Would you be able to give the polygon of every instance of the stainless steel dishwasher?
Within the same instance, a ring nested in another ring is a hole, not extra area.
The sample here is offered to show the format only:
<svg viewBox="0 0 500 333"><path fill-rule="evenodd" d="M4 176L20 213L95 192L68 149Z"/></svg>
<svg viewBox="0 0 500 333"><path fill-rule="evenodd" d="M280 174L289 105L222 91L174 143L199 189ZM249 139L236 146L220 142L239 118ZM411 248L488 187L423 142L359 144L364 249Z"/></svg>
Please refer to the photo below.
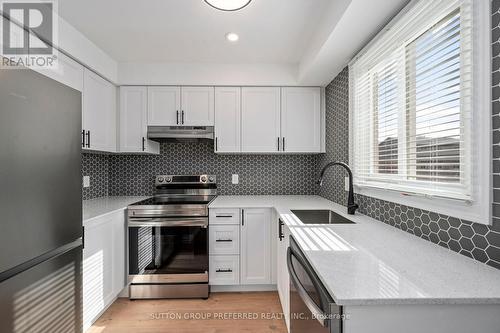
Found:
<svg viewBox="0 0 500 333"><path fill-rule="evenodd" d="M300 249L294 238L290 236L290 245L287 251L287 264L290 277L290 333L342 333L343 319L342 307L337 305L327 291Z"/></svg>

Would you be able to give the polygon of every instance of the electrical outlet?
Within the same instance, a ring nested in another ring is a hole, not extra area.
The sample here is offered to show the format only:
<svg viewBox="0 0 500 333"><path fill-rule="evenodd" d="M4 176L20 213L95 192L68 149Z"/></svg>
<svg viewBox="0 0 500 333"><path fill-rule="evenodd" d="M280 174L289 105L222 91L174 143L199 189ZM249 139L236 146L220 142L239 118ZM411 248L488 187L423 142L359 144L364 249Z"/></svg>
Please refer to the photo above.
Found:
<svg viewBox="0 0 500 333"><path fill-rule="evenodd" d="M90 187L90 176L83 176L83 187L86 188Z"/></svg>
<svg viewBox="0 0 500 333"><path fill-rule="evenodd" d="M239 184L239 175L237 174L233 174L232 177L232 184Z"/></svg>
<svg viewBox="0 0 500 333"><path fill-rule="evenodd" d="M345 191L349 191L349 177L345 177Z"/></svg>

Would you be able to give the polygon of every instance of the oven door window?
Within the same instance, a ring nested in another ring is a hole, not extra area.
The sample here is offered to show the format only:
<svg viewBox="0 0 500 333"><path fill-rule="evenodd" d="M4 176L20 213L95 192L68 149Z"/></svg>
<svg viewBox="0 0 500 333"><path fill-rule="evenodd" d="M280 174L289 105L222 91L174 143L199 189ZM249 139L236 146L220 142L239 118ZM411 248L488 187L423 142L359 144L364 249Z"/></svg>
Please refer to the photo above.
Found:
<svg viewBox="0 0 500 333"><path fill-rule="evenodd" d="M208 271L208 249L207 234L208 228L198 227L173 227L149 226L147 227L129 227L129 272L131 275L146 274L178 274L201 273Z"/></svg>

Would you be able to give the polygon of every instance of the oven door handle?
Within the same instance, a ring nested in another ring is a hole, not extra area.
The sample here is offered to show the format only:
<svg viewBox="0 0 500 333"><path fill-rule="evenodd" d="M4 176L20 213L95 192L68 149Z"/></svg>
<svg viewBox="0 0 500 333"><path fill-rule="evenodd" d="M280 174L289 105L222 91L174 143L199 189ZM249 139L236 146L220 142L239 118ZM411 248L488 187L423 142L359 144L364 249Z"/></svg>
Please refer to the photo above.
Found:
<svg viewBox="0 0 500 333"><path fill-rule="evenodd" d="M128 227L202 227L206 228L208 225L208 218L171 218L167 219L163 218L129 218L128 223Z"/></svg>
<svg viewBox="0 0 500 333"><path fill-rule="evenodd" d="M305 289L300 282L292 264L292 254L301 265L305 267L300 258L295 254L293 250L289 247L287 250L287 265L291 280L296 288L297 292L304 303L311 313L320 324L323 327L328 327L328 321L323 310L319 308L309 295Z"/></svg>

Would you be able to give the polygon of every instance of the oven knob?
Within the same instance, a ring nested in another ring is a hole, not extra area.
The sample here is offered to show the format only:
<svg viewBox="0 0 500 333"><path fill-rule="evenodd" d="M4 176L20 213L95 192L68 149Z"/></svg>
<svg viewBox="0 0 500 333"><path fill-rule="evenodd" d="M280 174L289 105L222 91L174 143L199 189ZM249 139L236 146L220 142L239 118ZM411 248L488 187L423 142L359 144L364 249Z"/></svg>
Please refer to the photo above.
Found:
<svg viewBox="0 0 500 333"><path fill-rule="evenodd" d="M209 182L214 182L214 177L209 177Z"/></svg>
<svg viewBox="0 0 500 333"><path fill-rule="evenodd" d="M172 183L172 178L170 177L166 177L166 182L170 183L171 181Z"/></svg>
<svg viewBox="0 0 500 333"><path fill-rule="evenodd" d="M162 177L158 177L158 182L160 182L160 183L164 181L164 178Z"/></svg>
<svg viewBox="0 0 500 333"><path fill-rule="evenodd" d="M205 176L201 176L200 180L201 180L202 183L206 183L207 181L207 177Z"/></svg>

